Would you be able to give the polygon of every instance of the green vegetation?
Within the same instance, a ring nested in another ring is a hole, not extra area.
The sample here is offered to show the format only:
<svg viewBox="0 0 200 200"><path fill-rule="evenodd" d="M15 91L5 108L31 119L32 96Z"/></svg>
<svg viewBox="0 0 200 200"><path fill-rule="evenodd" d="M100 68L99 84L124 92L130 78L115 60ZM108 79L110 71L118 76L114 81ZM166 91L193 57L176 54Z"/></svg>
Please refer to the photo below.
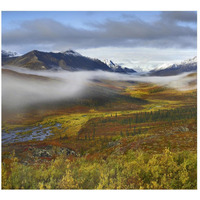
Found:
<svg viewBox="0 0 200 200"><path fill-rule="evenodd" d="M61 108L35 111L27 113L19 113L13 117L9 117L3 120L3 128L8 135L10 130L29 126L33 127L42 125L43 128L51 127L50 131L55 134L48 137L43 141L38 141L34 140L25 142L21 142L5 145L3 143L2 152L2 188L7 189L197 189L197 107L196 90L179 91L147 83L133 84L117 82L117 86L111 82L105 87L116 87L120 94L108 99L104 98L92 99L77 101L67 106L63 103ZM32 131L27 131L23 133L17 133L16 137L29 135Z"/></svg>

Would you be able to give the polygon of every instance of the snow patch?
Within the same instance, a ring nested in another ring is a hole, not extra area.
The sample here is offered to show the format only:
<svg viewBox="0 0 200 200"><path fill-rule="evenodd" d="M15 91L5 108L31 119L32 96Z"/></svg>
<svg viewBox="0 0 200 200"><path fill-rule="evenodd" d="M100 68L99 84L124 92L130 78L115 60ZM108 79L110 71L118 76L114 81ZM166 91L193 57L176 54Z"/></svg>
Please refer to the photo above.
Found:
<svg viewBox="0 0 200 200"><path fill-rule="evenodd" d="M165 63L155 68L153 71L158 71L171 68L176 68L180 66L184 66L191 67L189 66L193 67L193 65L197 63L197 56L193 57L195 58L188 59L184 61L177 63L174 64L170 63Z"/></svg>
<svg viewBox="0 0 200 200"><path fill-rule="evenodd" d="M83 56L77 52L73 50L69 49L70 50L67 50L63 52L60 52L66 55L79 56Z"/></svg>

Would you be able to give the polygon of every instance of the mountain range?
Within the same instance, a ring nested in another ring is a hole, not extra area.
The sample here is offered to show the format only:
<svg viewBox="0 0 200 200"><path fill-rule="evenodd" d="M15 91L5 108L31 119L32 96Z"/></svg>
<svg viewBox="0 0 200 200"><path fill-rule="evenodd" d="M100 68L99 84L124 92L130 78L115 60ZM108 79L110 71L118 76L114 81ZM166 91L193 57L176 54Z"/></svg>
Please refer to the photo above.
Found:
<svg viewBox="0 0 200 200"><path fill-rule="evenodd" d="M174 64L165 64L158 67L153 70L150 71L150 75L157 76L167 76L180 74L184 72L188 72L197 71L197 57L195 56L194 58L186 60L182 62Z"/></svg>
<svg viewBox="0 0 200 200"><path fill-rule="evenodd" d="M68 50L63 52L54 53L56 52L44 52L36 50L31 51L23 55L20 55L15 52L6 51L2 50L2 66L15 66L29 69L34 70L58 70L62 69L64 70L71 71L90 70L88 71L100 70L110 72L129 74L136 73L135 69L126 68L128 67L123 67L115 63L111 60L106 60L103 62L98 59L94 59L87 57L83 56L77 52L72 50ZM167 76L180 74L186 72L197 71L197 57L186 60L182 62L173 64L164 64L147 73L152 76Z"/></svg>
<svg viewBox="0 0 200 200"><path fill-rule="evenodd" d="M88 71L99 70L111 72L126 73L134 73L137 71L130 69L126 68L122 68L122 67L115 64L111 61L115 67L110 66L103 62L98 59L94 59L87 57L83 56L80 54L72 50L69 50L62 52L55 53L51 52L45 52L34 50L32 51L27 53L21 56L16 56L16 54L9 53L5 51L2 51L2 65L5 66L14 66L31 69L34 70L57 70L61 69L69 71L90 70Z"/></svg>

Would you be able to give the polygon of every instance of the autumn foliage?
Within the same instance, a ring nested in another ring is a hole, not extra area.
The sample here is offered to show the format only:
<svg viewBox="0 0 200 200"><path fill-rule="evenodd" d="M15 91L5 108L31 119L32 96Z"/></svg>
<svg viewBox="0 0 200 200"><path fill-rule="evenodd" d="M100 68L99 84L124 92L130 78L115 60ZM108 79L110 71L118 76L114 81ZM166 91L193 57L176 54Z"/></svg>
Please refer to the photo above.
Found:
<svg viewBox="0 0 200 200"><path fill-rule="evenodd" d="M162 154L156 154L152 156L151 154L140 151L135 152L131 150L126 153L125 155L115 156L110 155L107 159L89 160L84 157L70 161L62 156L59 157L52 161L49 165L41 164L40 167L20 164L14 156L9 163L3 163L2 168L2 188L5 189L71 189L193 189L197 188L197 157L195 153L189 152L172 153L166 148Z"/></svg>

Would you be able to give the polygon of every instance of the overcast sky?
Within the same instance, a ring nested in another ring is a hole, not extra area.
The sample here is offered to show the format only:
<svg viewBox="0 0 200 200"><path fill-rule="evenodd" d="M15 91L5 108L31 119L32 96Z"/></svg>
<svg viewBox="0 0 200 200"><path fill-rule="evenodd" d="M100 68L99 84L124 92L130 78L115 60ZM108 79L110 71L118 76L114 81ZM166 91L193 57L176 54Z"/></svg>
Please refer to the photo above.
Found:
<svg viewBox="0 0 200 200"><path fill-rule="evenodd" d="M165 12L138 12L118 12L114 11L108 12L59 12L10 12L2 12L2 49L18 52L22 54L35 49L43 51L63 51L69 49L73 49L86 56L102 59L110 59L124 66L133 68L137 70L148 70L165 63L175 63L196 56L197 42L197 12Z"/></svg>

